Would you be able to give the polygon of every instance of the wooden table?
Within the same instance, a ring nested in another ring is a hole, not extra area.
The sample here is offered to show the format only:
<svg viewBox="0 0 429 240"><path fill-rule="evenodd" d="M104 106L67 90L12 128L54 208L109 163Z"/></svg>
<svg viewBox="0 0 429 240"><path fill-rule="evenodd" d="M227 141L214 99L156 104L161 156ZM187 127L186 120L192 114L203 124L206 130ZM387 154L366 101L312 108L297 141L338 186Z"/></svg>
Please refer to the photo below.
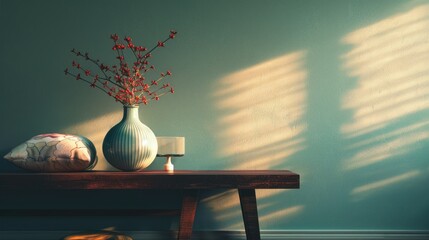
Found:
<svg viewBox="0 0 429 240"><path fill-rule="evenodd" d="M182 240L191 238L193 224L198 201L199 191L210 189L238 189L247 240L260 239L260 234L255 189L297 189L300 185L300 180L299 175L287 170L271 171L273 170L264 170L246 171L175 171L171 173L163 171L119 172L99 172L55 173L4 173L0 174L0 191L3 192L9 190L25 190L30 188L34 190L74 190L131 189L135 190L154 189L180 189L184 191L180 213L180 221L178 235L177 239Z"/></svg>

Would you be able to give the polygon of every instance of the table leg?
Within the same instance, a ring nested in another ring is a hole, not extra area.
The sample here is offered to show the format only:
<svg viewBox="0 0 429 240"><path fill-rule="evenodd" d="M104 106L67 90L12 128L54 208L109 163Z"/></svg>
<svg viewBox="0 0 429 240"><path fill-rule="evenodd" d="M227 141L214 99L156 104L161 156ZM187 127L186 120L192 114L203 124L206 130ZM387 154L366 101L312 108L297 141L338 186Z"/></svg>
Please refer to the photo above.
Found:
<svg viewBox="0 0 429 240"><path fill-rule="evenodd" d="M189 240L191 239L193 223L194 221L198 199L198 191L196 190L185 190L184 193L182 203L181 215L180 216L179 231L177 239L180 240Z"/></svg>
<svg viewBox="0 0 429 240"><path fill-rule="evenodd" d="M260 240L260 233L258 217L257 208L255 189L238 189L243 218L245 229L247 240Z"/></svg>

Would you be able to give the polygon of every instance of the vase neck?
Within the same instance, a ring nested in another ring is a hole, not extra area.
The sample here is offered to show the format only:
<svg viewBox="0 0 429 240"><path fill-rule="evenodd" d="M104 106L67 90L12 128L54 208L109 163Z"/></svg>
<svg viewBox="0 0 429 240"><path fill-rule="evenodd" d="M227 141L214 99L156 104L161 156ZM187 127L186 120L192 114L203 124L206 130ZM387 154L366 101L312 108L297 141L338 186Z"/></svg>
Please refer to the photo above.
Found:
<svg viewBox="0 0 429 240"><path fill-rule="evenodd" d="M139 116L138 111L139 107L137 106L125 106L124 104L123 109L124 109L123 113L123 117L122 121L126 121L128 119L138 119L139 121Z"/></svg>

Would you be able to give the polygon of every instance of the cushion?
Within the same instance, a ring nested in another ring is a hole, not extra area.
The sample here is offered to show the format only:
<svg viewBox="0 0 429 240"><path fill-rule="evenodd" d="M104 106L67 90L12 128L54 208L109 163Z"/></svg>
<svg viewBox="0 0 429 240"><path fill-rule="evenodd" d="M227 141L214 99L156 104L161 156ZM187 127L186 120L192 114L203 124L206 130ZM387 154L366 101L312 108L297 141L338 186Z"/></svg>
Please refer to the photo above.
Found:
<svg viewBox="0 0 429 240"><path fill-rule="evenodd" d="M123 234L111 231L101 230L103 231L86 232L74 234L65 237L63 240L114 240L133 240L131 237Z"/></svg>
<svg viewBox="0 0 429 240"><path fill-rule="evenodd" d="M4 158L8 160L16 166L30 171L41 172L62 172L81 171L90 169L94 167L97 161L96 150L93 143L88 139L82 136L56 133L50 133L48 134L42 134L35 136L10 151Z"/></svg>

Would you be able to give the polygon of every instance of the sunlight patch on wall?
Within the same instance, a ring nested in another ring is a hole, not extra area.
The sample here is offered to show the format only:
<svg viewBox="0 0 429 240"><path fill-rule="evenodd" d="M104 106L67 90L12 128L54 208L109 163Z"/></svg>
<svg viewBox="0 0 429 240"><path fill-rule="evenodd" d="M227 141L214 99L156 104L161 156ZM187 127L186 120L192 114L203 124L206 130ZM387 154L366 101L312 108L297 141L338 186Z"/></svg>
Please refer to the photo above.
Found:
<svg viewBox="0 0 429 240"><path fill-rule="evenodd" d="M429 143L429 77L429 5L423 5L398 14L352 32L343 38L342 42L351 46L351 50L342 56L345 68L349 76L356 80L356 84L344 97L342 101L342 108L351 113L351 120L341 126L341 131L349 145L343 169L349 171L365 170L369 167L386 166L381 164L396 164L400 161L410 161L405 155L422 149L423 145ZM389 172L385 172L386 179L374 181L355 188L351 190L351 196L366 195L380 189L397 184L420 175L420 171L413 171L406 173L397 173L393 168L389 168Z"/></svg>
<svg viewBox="0 0 429 240"><path fill-rule="evenodd" d="M415 124L397 129L390 132L366 139L351 146L351 149L356 148L362 148L366 150L362 151L359 151L350 158L345 161L345 170L351 170L361 168L391 158L391 157L403 155L415 149L417 143L429 139L429 121L424 121Z"/></svg>
<svg viewBox="0 0 429 240"><path fill-rule="evenodd" d="M341 130L345 137L352 139L362 139L355 145L365 150L357 153L345 164L347 169L357 168L381 161L395 155L406 153L414 143L428 139L429 126L426 121L421 122L416 116L429 108L429 51L429 31L429 5L424 5L358 30L348 35L343 39L344 43L354 46L343 58L348 74L357 79L357 86L344 97L342 105L343 109L349 110L353 113L352 121L343 125ZM374 140L367 136L379 133ZM402 132L393 136L398 131ZM365 142L372 142L366 145Z"/></svg>
<svg viewBox="0 0 429 240"><path fill-rule="evenodd" d="M382 180L364 185L356 188L352 190L351 194L353 195L365 193L372 191L376 191L387 186L389 186L395 184L399 182L405 181L418 176L420 175L420 171L416 170L408 172L395 176Z"/></svg>
<svg viewBox="0 0 429 240"><path fill-rule="evenodd" d="M210 208L214 211L216 212L223 211L228 211L229 209L234 207L239 199L238 195L237 190L230 190L217 194L213 195L203 199L199 201L203 203L208 203ZM222 202L222 204L216 204L220 202Z"/></svg>
<svg viewBox="0 0 429 240"><path fill-rule="evenodd" d="M85 122L70 126L66 128L61 130L61 132L85 136L93 142L96 149L97 150L98 162L94 169L95 170L115 170L105 159L102 150L102 144L103 140L109 129L119 122L122 118L123 113L122 111L119 111L108 114L99 117Z"/></svg>
<svg viewBox="0 0 429 240"><path fill-rule="evenodd" d="M201 200L201 203L207 204L207 206L214 214L215 219L220 222L233 221L236 219L241 219L241 212L239 198L237 190L230 190L221 193L210 196ZM281 198L281 194L282 194L290 190L276 189L261 189L256 191L257 202L265 198ZM262 210L264 207L268 207L273 204L266 203L262 205L258 203L258 210Z"/></svg>
<svg viewBox="0 0 429 240"><path fill-rule="evenodd" d="M220 223L233 222L241 222L239 221L242 217L239 201L238 190L229 190L224 192L210 196L201 200L200 199L200 203L206 204L206 205L213 214L212 215L215 220Z"/></svg>
<svg viewBox="0 0 429 240"><path fill-rule="evenodd" d="M274 211L269 214L264 215L259 217L259 221L262 228L268 227L270 222L276 222L280 221L284 223L291 219L295 216L302 212L304 210L304 206L302 205L298 205L290 207L280 210ZM231 225L231 229L243 229L244 227L243 223L238 223ZM262 206L258 209L263 210L266 206Z"/></svg>
<svg viewBox="0 0 429 240"><path fill-rule="evenodd" d="M286 161L292 156L305 148L305 140L303 135L307 128L304 118L307 108L307 71L305 67L306 51L297 51L255 65L231 74L221 79L217 85L214 95L216 107L220 110L217 137L219 148L218 154L229 161L226 167L230 169L252 170L257 169L287 169ZM242 228L239 198L235 192L217 196L217 201L207 200L208 205L218 222L232 222L228 228ZM260 211L266 208L260 216L265 224L275 223L281 217L291 213L290 211L272 212L271 209L279 209L271 204L280 204L275 199L281 198L285 190L265 190L256 192L258 201L264 203L258 207Z"/></svg>
<svg viewBox="0 0 429 240"><path fill-rule="evenodd" d="M223 157L227 157L233 161L228 168L235 169L269 169L282 165L288 157L304 149L305 143L302 134L306 129L306 125L303 120L307 105L307 99L306 82L307 72L304 66L305 62L305 51L300 51L291 54L287 54L234 73L220 80L218 89L215 93L216 105L223 113L219 119L219 126L218 141L220 146L219 155Z"/></svg>
<svg viewBox="0 0 429 240"><path fill-rule="evenodd" d="M304 210L304 206L302 205L298 205L290 207L280 210L276 211L266 215L260 217L260 219L259 219L261 223L265 222L269 222L266 220L275 221L279 221L286 222L287 220L300 213Z"/></svg>

